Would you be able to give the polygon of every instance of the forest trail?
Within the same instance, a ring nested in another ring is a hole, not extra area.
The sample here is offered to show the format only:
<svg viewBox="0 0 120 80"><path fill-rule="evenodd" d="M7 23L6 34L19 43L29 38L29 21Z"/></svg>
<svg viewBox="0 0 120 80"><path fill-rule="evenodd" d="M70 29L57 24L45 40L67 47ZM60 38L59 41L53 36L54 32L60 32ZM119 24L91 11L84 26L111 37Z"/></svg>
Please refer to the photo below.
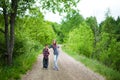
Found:
<svg viewBox="0 0 120 80"><path fill-rule="evenodd" d="M60 71L57 71L53 70L53 56L52 49L51 51L50 49L51 53L49 57L49 66L48 70L43 69L42 66L42 61L43 57L44 56L40 55L39 56L36 63L33 66L32 70L28 71L25 75L22 76L21 80L105 80L104 77L94 72L86 67L81 63L75 60L64 52L63 52L61 48L59 49L60 53L58 60L59 70Z"/></svg>

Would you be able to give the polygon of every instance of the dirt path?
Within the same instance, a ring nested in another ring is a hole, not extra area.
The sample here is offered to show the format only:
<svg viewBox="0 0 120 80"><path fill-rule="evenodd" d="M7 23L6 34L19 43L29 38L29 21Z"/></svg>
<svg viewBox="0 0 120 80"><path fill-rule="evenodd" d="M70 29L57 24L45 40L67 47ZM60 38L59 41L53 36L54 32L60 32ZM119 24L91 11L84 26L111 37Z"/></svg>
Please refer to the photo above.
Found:
<svg viewBox="0 0 120 80"><path fill-rule="evenodd" d="M95 73L89 69L87 68L81 63L75 60L71 57L66 54L60 49L60 51L59 49L60 53L58 61L59 69L61 70L57 71L53 70L53 55L51 50L51 55L49 57L49 66L48 70L44 70L42 67L42 55L39 55L37 62L35 63L31 71L28 71L27 74L26 74L22 76L22 80L105 80L102 76L96 73Z"/></svg>

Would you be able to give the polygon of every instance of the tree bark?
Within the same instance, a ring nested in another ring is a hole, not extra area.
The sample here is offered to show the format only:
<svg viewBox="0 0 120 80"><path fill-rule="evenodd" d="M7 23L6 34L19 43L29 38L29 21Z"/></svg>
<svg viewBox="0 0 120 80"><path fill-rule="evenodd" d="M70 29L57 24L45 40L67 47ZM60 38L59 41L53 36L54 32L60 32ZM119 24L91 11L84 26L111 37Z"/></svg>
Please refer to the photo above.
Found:
<svg viewBox="0 0 120 80"><path fill-rule="evenodd" d="M18 1L16 0L12 0L11 6L12 12L10 14L10 47L9 45L10 49L10 52L8 56L8 58L9 62L8 62L10 66L12 63L12 59L14 46L14 32L15 20L17 12Z"/></svg>
<svg viewBox="0 0 120 80"><path fill-rule="evenodd" d="M8 19L8 15L6 6L4 4L3 11L4 18L5 26L5 40L6 50L5 54L6 58L5 60L7 61L5 61L8 65L8 60L9 62L8 57L9 52L10 54L9 43L9 31L8 24L9 26Z"/></svg>
<svg viewBox="0 0 120 80"><path fill-rule="evenodd" d="M3 7L2 5L4 18L5 26L5 32L4 30L5 36L5 42L6 48L5 55L7 55L7 64L10 65L12 64L12 60L14 45L14 29L16 14L17 14L18 0L11 0L11 9L10 16L7 14L9 14L7 8L5 1ZM9 16L10 18L10 23L9 22ZM9 23L10 25L10 29L9 27Z"/></svg>

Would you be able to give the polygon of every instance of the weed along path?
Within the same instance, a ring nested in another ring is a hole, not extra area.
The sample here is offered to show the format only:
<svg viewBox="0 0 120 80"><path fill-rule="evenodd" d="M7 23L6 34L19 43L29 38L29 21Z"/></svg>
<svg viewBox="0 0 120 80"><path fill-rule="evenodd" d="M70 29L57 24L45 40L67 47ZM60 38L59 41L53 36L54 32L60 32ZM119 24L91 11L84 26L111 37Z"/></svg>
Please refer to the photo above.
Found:
<svg viewBox="0 0 120 80"><path fill-rule="evenodd" d="M33 65L32 70L28 71L25 75L22 76L21 80L105 80L104 77L103 77L100 75L94 72L87 68L81 63L75 60L71 57L66 54L64 54L66 53L62 51L60 47L60 54L58 59L59 71L57 71L53 70L53 56L52 49L51 51L50 49L51 53L49 57L49 66L48 70L46 70L42 68L42 61L43 57L44 56L40 55L39 56L36 63Z"/></svg>

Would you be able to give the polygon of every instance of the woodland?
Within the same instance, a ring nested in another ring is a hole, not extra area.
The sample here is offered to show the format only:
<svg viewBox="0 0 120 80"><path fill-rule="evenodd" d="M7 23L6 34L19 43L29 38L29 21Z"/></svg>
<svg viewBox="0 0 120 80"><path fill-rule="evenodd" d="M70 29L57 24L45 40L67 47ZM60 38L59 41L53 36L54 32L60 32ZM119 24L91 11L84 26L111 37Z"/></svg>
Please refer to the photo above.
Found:
<svg viewBox="0 0 120 80"><path fill-rule="evenodd" d="M4 78L2 76L2 80L6 80L10 78L14 75L14 79L19 77L17 73L25 73L32 65L35 61L37 57L41 52L45 44L51 44L53 39L57 40L58 44L61 44L71 51L76 53L76 54L84 56L90 59L93 59L98 61L107 67L108 67L116 71L120 72L120 17L116 18L112 17L109 10L105 12L105 20L104 20L100 23L98 23L96 17L94 16L84 18L77 9L74 8L80 0L68 0L70 1L64 0L39 0L40 6L36 6L34 5L36 1L34 0L0 0L0 74L2 74L3 74ZM60 23L50 22L52 21L46 21L44 18L44 13L39 9L51 11L54 13L59 12L61 16L64 12L67 15L62 19ZM28 13L30 14L26 14L26 11L30 12ZM1 75L0 76L1 79Z"/></svg>

